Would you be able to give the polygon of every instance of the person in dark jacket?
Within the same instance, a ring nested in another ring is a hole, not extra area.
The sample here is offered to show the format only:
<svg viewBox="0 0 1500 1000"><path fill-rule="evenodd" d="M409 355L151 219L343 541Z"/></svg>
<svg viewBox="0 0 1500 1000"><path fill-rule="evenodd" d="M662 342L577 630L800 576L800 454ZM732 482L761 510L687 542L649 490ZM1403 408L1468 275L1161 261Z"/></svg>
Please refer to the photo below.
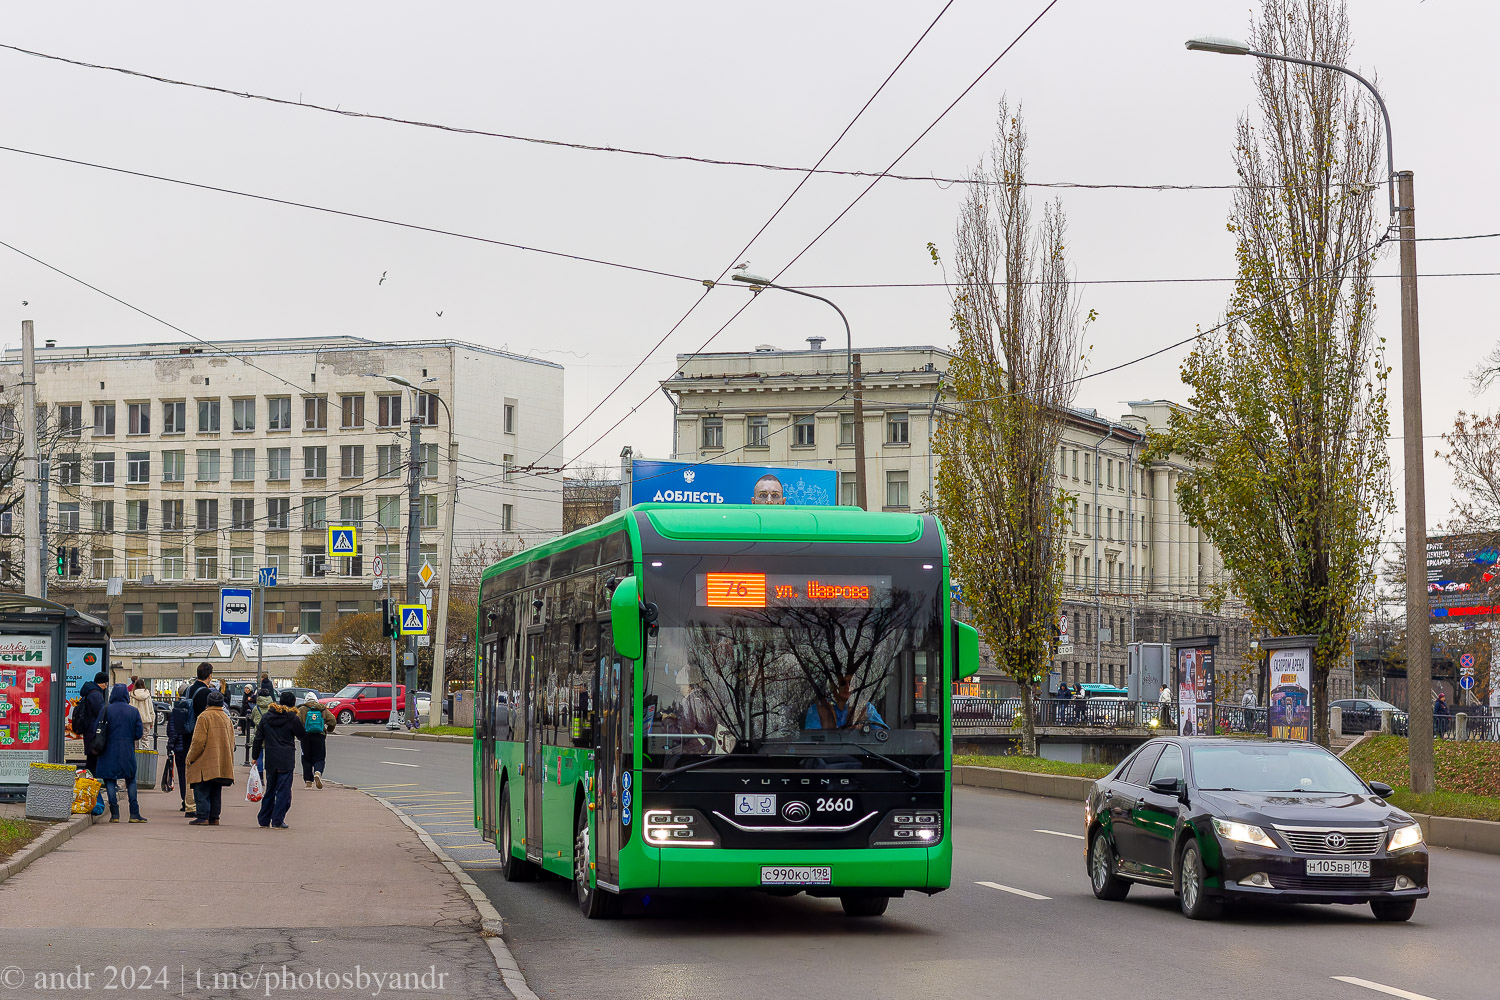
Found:
<svg viewBox="0 0 1500 1000"><path fill-rule="evenodd" d="M186 793L188 789L185 777L187 751L191 740L191 733L188 729L188 721L192 714L189 685L183 685L177 693L177 698L167 718L167 747L170 763L175 769L178 788L180 795L180 812L186 812Z"/></svg>
<svg viewBox="0 0 1500 1000"><path fill-rule="evenodd" d="M106 701L104 687L108 682L108 675L100 670L91 681L84 682L79 689L79 726L75 728L75 733L84 741L86 769L97 777L97 759L92 752L92 735L97 727L98 720L106 707Z"/></svg>
<svg viewBox="0 0 1500 1000"><path fill-rule="evenodd" d="M302 767L305 786L323 788L322 772L326 764L326 735L335 730L335 720L332 713L310 693L297 711L304 730L302 741ZM310 713L314 721L309 725Z"/></svg>
<svg viewBox="0 0 1500 1000"><path fill-rule="evenodd" d="M277 703L273 704L258 725L254 739L252 756L259 759L264 748L266 787L258 815L259 825L263 828L288 829L285 818L290 806L297 743L305 734L301 720L295 709L295 694L286 690Z"/></svg>
<svg viewBox="0 0 1500 1000"><path fill-rule="evenodd" d="M125 684L115 684L102 721L107 728L107 742L103 753L98 757L96 776L103 781L108 795L111 823L118 823L120 817L116 783L120 778L126 781L131 823L146 823L145 817L141 817L137 795L136 760L136 742L142 738L144 728L139 712L131 703L128 689Z"/></svg>
<svg viewBox="0 0 1500 1000"><path fill-rule="evenodd" d="M190 697L192 701L193 713L195 717L201 714L207 707L207 699L210 688L208 683L213 671L213 665L206 661L199 664L196 671L197 680L192 684Z"/></svg>

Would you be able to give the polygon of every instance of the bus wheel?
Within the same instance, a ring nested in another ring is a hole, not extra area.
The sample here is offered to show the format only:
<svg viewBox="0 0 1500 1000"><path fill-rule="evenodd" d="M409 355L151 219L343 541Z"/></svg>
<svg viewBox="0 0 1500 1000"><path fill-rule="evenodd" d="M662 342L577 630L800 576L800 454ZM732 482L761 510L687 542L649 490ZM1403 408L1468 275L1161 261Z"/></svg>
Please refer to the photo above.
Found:
<svg viewBox="0 0 1500 1000"><path fill-rule="evenodd" d="M587 808L578 808L574 845L574 881L575 897L584 916L590 919L607 918L616 915L618 898L595 885L589 865L591 840Z"/></svg>
<svg viewBox="0 0 1500 1000"><path fill-rule="evenodd" d="M874 917L883 915L887 909L890 897L884 896L845 896L840 897L842 906L846 915L852 917Z"/></svg>
<svg viewBox="0 0 1500 1000"><path fill-rule="evenodd" d="M506 782L502 787L500 798L500 850L503 860L503 874L507 881L514 882L532 881L535 877L535 867L525 859L516 857L514 853L512 833L512 813L510 797L510 783Z"/></svg>

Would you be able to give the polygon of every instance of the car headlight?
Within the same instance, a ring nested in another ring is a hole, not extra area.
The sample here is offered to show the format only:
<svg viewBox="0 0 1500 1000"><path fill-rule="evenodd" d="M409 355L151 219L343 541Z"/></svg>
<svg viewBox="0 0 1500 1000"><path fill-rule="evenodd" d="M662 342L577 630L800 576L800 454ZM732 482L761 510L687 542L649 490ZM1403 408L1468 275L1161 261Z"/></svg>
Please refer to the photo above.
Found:
<svg viewBox="0 0 1500 1000"><path fill-rule="evenodd" d="M1225 839L1274 849L1278 846L1259 826L1215 818L1212 821L1216 834Z"/></svg>
<svg viewBox="0 0 1500 1000"><path fill-rule="evenodd" d="M1397 828L1391 833L1387 848L1387 852L1394 852L1423 844L1423 836L1419 825L1414 824Z"/></svg>

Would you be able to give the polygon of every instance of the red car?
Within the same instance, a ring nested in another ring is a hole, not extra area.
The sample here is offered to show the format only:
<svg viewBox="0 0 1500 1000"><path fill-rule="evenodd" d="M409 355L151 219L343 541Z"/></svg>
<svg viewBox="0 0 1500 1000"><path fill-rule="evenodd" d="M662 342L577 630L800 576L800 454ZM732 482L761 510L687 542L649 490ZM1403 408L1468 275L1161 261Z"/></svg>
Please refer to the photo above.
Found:
<svg viewBox="0 0 1500 1000"><path fill-rule="evenodd" d="M391 713L391 684L387 682L358 682L347 685L333 696L322 702L333 715L338 725L348 725L354 722L387 722ZM405 685L397 685L398 711L404 711L406 692Z"/></svg>

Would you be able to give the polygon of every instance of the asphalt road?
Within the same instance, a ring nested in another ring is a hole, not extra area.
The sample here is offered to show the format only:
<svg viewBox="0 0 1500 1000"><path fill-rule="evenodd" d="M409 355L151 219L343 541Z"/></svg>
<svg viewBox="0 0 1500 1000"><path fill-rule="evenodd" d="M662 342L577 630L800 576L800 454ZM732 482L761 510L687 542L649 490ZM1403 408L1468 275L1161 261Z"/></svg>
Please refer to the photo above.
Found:
<svg viewBox="0 0 1500 1000"><path fill-rule="evenodd" d="M495 852L470 825L470 750L460 745L399 743L350 736L331 740L328 775L389 797L437 837L472 874L506 920L508 941L531 986L545 1000L639 997L691 1000L753 996L823 998L1140 997L1190 996L1248 1000L1398 996L1444 1000L1492 1000L1500 991L1491 961L1500 885L1500 857L1436 848L1432 863L1433 893L1408 924L1377 924L1366 907L1263 906L1234 909L1220 922L1190 922L1180 915L1171 892L1137 887L1123 904L1094 900L1084 870L1080 804L973 788L956 790L954 888L933 897L908 894L877 920L848 920L835 900L732 895L710 900L656 900L621 920L587 922L577 912L568 883L558 881L510 885L495 869Z"/></svg>

